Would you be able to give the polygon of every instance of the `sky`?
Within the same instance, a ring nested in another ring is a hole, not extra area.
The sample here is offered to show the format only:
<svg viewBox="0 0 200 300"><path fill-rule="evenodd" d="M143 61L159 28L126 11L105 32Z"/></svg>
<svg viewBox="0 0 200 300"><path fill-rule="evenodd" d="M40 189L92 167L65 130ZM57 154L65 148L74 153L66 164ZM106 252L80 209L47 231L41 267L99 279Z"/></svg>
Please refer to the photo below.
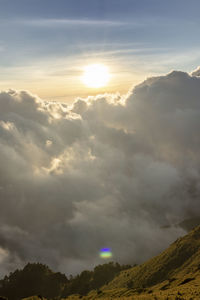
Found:
<svg viewBox="0 0 200 300"><path fill-rule="evenodd" d="M200 139L200 84L199 17L200 1L186 1L128 0L92 1L0 0L0 191L0 277L30 262L39 262L47 264L56 271L73 274L105 262L99 255L100 248L110 248L113 255L111 259L120 263L132 264L140 263L157 254L187 232L179 225L182 221L199 216L200 178L200 159L199 155ZM111 76L109 84L103 87L94 89L85 86L81 80L84 67L94 63L101 63L109 68Z"/></svg>
<svg viewBox="0 0 200 300"><path fill-rule="evenodd" d="M85 96L108 92L112 93L117 91L123 94L127 93L132 87L148 77L168 73L174 68L186 71L191 71L199 64L199 49L200 43L198 38L200 31L200 22L198 13L200 8L199 0L171 0L167 1L155 0L69 0L60 0L56 1L50 0L0 0L0 67L1 71L0 82L1 89L7 89L11 87L15 89L26 89L46 99L72 103L77 96ZM100 89L92 89L85 86L80 79L84 66L93 63L102 63L107 65L112 75L109 85Z"/></svg>

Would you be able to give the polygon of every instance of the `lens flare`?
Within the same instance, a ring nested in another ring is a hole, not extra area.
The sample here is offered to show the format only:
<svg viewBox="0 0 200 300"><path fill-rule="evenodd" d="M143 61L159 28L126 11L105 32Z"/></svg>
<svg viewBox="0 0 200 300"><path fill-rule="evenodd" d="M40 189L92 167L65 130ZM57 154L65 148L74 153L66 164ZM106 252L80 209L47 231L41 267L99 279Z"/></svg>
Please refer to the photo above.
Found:
<svg viewBox="0 0 200 300"><path fill-rule="evenodd" d="M100 251L100 257L106 259L107 258L111 258L112 257L112 253L110 248L102 248Z"/></svg>

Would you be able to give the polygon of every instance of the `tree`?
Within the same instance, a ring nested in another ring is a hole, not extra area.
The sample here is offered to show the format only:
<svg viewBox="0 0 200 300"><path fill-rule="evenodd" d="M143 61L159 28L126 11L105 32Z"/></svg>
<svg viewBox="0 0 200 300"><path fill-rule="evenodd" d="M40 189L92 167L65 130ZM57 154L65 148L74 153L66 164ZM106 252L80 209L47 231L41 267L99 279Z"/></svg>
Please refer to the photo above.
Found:
<svg viewBox="0 0 200 300"><path fill-rule="evenodd" d="M23 270L17 270L9 275L10 276L5 276L1 283L0 294L5 295L10 300L16 300L24 298L30 296L39 294L47 298L52 298L60 296L64 287L68 281L67 277L63 274L59 273L55 273L50 270L48 266L38 263L30 264L30 263L25 266Z"/></svg>

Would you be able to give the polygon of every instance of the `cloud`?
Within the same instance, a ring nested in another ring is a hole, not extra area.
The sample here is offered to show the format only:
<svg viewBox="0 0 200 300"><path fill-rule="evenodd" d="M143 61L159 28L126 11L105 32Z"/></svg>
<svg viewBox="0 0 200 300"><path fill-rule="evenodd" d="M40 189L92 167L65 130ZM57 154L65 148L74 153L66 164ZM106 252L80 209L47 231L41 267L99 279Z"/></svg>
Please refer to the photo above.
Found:
<svg viewBox="0 0 200 300"><path fill-rule="evenodd" d="M113 259L123 263L131 263L140 262L157 253L179 236L185 233L183 229L173 226L163 231L162 226L169 224L173 225L188 217L194 216L199 212L200 176L199 138L200 118L200 78L183 72L174 71L164 76L150 78L134 88L125 98L118 95L100 95L86 99L78 98L70 107L63 103L45 101L26 91L8 91L0 93L0 197L1 201L0 220L0 255L1 275L30 261L39 261L68 274L78 272L85 268L89 268L101 262L98 254L101 247L110 247L113 252Z"/></svg>
<svg viewBox="0 0 200 300"><path fill-rule="evenodd" d="M42 19L43 18L39 19L21 20L17 20L18 23L20 23L32 26L47 27L53 27L58 26L56 27L75 26L108 26L110 27L130 25L131 24L127 22L123 22L112 20L84 19L60 19L48 18ZM139 23L132 23L136 26L139 26Z"/></svg>

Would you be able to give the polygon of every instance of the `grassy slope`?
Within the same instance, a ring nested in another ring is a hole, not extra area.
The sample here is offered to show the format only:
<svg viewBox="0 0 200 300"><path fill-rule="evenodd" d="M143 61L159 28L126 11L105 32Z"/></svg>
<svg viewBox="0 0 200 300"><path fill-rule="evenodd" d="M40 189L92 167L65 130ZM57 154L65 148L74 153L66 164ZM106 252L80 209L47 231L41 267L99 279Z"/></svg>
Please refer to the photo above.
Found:
<svg viewBox="0 0 200 300"><path fill-rule="evenodd" d="M166 250L159 255L153 258L141 265L122 272L112 281L108 285L103 287L99 293L93 291L87 296L81 299L119 299L117 298L126 299L173 299L200 299L200 288L199 290L200 282L200 226L193 230L187 235L182 238L180 238L176 241ZM68 298L69 299L79 299L75 295Z"/></svg>
<svg viewBox="0 0 200 300"><path fill-rule="evenodd" d="M151 259L145 263L141 265L120 273L120 275L113 280L108 286L107 289L118 287L127 287L127 285L131 280L133 281L132 288L136 288L147 287L160 283L164 280L169 279L175 276L176 274L181 272L187 274L187 272L194 271L200 264L200 258L199 254L200 244L200 227L198 227L187 235L182 238L180 238L176 241L166 250L159 255Z"/></svg>

